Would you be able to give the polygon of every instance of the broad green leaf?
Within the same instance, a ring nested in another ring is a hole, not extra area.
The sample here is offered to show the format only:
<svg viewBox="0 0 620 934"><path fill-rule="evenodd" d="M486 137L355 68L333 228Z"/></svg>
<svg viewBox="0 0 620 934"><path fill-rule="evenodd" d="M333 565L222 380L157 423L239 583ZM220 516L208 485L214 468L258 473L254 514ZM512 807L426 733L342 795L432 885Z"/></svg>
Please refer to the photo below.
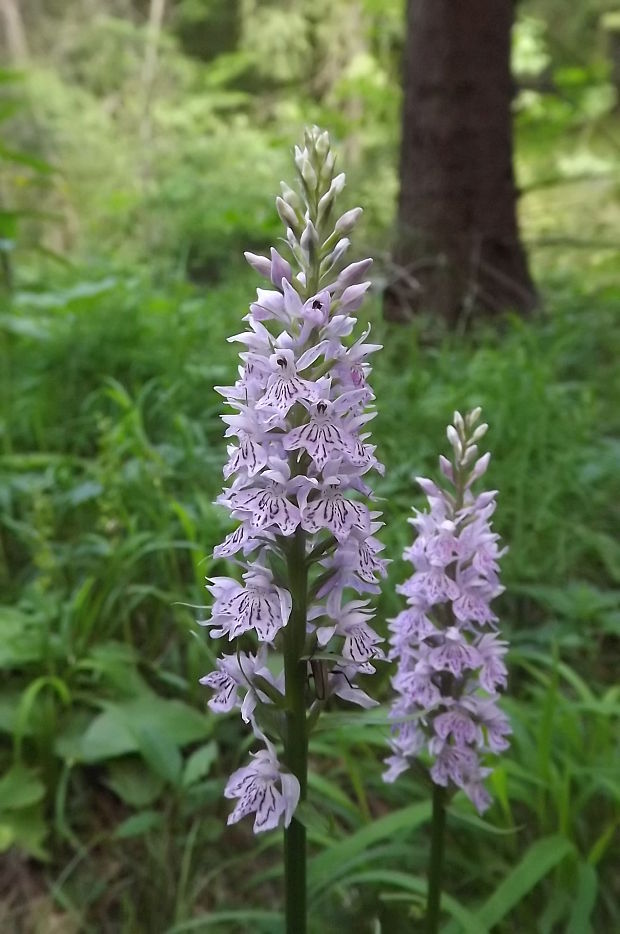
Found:
<svg viewBox="0 0 620 934"><path fill-rule="evenodd" d="M100 483L92 480L86 480L71 489L65 494L66 501L72 506L78 506L84 503L97 499L103 492L103 488Z"/></svg>
<svg viewBox="0 0 620 934"><path fill-rule="evenodd" d="M491 928L498 923L529 893L544 876L574 850L572 843L564 837L557 835L540 839L532 845L515 868L504 878L493 894L475 914L479 922L484 928Z"/></svg>
<svg viewBox="0 0 620 934"><path fill-rule="evenodd" d="M81 757L81 746L83 737L98 714L74 705L70 710L64 711L59 721L54 740L54 754L68 762L78 761Z"/></svg>
<svg viewBox="0 0 620 934"><path fill-rule="evenodd" d="M44 320L24 315L13 315L6 313L0 314L0 329L10 334L13 334L32 339L43 341L49 340L50 336L50 330L48 324Z"/></svg>
<svg viewBox="0 0 620 934"><path fill-rule="evenodd" d="M140 836L154 829L162 826L164 816L160 813L152 810L147 810L131 816L116 827L113 836L117 839L125 839Z"/></svg>
<svg viewBox="0 0 620 934"><path fill-rule="evenodd" d="M206 776L209 772L213 763L217 757L218 751L217 743L211 741L192 753L186 763L183 775L183 785L187 787Z"/></svg>
<svg viewBox="0 0 620 934"><path fill-rule="evenodd" d="M0 778L0 811L18 810L36 804L45 796L45 786L33 770L29 769L20 763L16 763Z"/></svg>
<svg viewBox="0 0 620 934"><path fill-rule="evenodd" d="M408 833L429 820L431 812L431 803L425 801L408 806L378 819L320 853L310 861L308 882L311 890L318 890L326 886L339 877L344 863L353 857L368 850L374 843L387 839L392 839L395 834Z"/></svg>
<svg viewBox="0 0 620 934"><path fill-rule="evenodd" d="M138 742L139 750L144 759L157 775L174 786L180 783L182 768L182 758L178 748L169 735L150 725L141 725L131 727Z"/></svg>
<svg viewBox="0 0 620 934"><path fill-rule="evenodd" d="M0 816L0 853L5 852L11 846L14 841L14 833L11 825L3 823Z"/></svg>
<svg viewBox="0 0 620 934"><path fill-rule="evenodd" d="M107 641L93 647L88 656L80 663L80 667L96 671L102 675L115 689L121 697L145 695L149 694L149 689L144 679L138 670L139 659L134 648L127 644L114 641ZM84 618L87 610L79 605L85 597L87 602L88 593L81 591L76 594L75 612ZM86 589L90 589L90 582Z"/></svg>
<svg viewBox="0 0 620 934"><path fill-rule="evenodd" d="M79 742L73 751L77 759L86 762L96 762L138 751L138 742L123 718L111 704L107 710L93 719Z"/></svg>
<svg viewBox="0 0 620 934"><path fill-rule="evenodd" d="M48 828L38 804L30 808L7 812L0 817L0 836L4 841L6 848L12 845L21 849L31 856L41 860L47 860L48 856L43 844L48 832Z"/></svg>
<svg viewBox="0 0 620 934"><path fill-rule="evenodd" d="M120 702L106 704L105 710L95 718L82 739L80 754L83 761L94 762L138 751L139 745L135 730L141 728L153 730L163 735L173 744L178 747L207 738L212 728L212 719L178 700L169 700L150 694Z"/></svg>
<svg viewBox="0 0 620 934"><path fill-rule="evenodd" d="M108 767L108 775L106 783L118 796L123 801L135 808L144 808L154 803L162 792L164 785L163 779L138 758L133 757L130 759L112 760Z"/></svg>
<svg viewBox="0 0 620 934"><path fill-rule="evenodd" d="M0 692L0 731L7 733L14 733L17 721L21 694L20 690L12 690L10 689ZM31 735L33 731L33 727L32 723L28 723L22 726L22 735Z"/></svg>
<svg viewBox="0 0 620 934"><path fill-rule="evenodd" d="M0 669L18 668L33 662L40 662L45 658L46 650L46 632L41 618L22 612L18 609L4 606L0 608Z"/></svg>

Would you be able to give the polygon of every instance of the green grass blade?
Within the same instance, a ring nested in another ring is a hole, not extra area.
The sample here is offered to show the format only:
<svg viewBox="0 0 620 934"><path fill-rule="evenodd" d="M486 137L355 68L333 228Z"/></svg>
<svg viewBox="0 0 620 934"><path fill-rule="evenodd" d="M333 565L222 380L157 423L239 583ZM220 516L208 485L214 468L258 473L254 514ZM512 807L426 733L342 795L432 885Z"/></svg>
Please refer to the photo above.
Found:
<svg viewBox="0 0 620 934"><path fill-rule="evenodd" d="M374 870L366 872L359 873L347 878L347 884L384 884L421 896L425 900L427 889L427 883L425 879L402 872L386 870ZM473 914L455 899L444 892L441 899L442 909L452 917L459 925L464 934L486 934L488 929L481 927L479 918Z"/></svg>
<svg viewBox="0 0 620 934"><path fill-rule="evenodd" d="M430 802L425 801L408 806L376 820L314 857L310 862L308 879L310 891L318 891L333 882L342 872L342 867L348 860L365 851L374 844L401 832L410 832L430 819Z"/></svg>
<svg viewBox="0 0 620 934"><path fill-rule="evenodd" d="M590 917L595 904L598 884L598 879L596 871L593 866L588 863L583 862L579 864L578 873L577 890L565 934L585 934L589 929Z"/></svg>
<svg viewBox="0 0 620 934"><path fill-rule="evenodd" d="M269 930L270 934L275 934L282 929L282 915L276 912L247 909L249 910L241 910L219 911L197 917L167 929L166 934L184 934L190 932L201 931L208 927L232 923L249 925L249 929L265 931Z"/></svg>
<svg viewBox="0 0 620 934"><path fill-rule="evenodd" d="M491 928L502 920L547 873L573 851L573 846L566 838L556 835L539 840L531 846L519 863L505 878L492 895L476 914L479 924L484 928Z"/></svg>

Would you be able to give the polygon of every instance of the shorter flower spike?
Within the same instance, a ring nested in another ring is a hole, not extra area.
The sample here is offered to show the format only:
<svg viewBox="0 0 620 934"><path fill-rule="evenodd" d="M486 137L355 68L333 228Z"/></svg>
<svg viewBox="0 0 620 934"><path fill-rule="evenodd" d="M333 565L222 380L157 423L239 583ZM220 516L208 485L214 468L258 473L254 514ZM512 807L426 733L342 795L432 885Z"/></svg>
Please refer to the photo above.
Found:
<svg viewBox="0 0 620 934"><path fill-rule="evenodd" d="M427 497L429 510L416 513L410 521L418 535L403 555L415 568L410 578L396 589L407 598L408 607L390 621L390 658L398 661L397 673L391 681L396 694L391 713L393 724L390 745L393 753L386 761L385 781L392 782L426 749L432 761L430 775L436 785L462 789L481 813L491 802L482 780L492 771L480 761L489 753L498 754L507 748L510 724L498 705L498 691L506 686L507 672L503 659L508 645L496 633L498 620L489 603L504 590L499 581L499 558L505 553L490 525L495 506L495 491L474 495L470 487L487 471L490 455L477 456L477 444L488 429L486 423L476 427L481 411L477 409L463 417L457 411L446 433L454 454L451 461L440 455L440 471L453 489L448 491L426 477L417 480Z"/></svg>

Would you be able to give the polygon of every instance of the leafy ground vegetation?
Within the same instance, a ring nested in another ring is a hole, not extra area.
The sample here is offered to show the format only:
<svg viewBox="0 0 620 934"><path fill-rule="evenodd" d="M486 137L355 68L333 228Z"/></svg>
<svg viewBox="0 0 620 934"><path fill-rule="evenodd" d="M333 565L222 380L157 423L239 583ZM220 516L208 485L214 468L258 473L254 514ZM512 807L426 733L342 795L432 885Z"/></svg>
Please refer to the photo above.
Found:
<svg viewBox="0 0 620 934"><path fill-rule="evenodd" d="M6 74L3 86L15 144L2 149L3 294L0 321L1 444L0 449L0 929L9 932L266 932L280 930L280 835L254 838L246 824L226 828L225 780L246 757L247 737L237 720L212 716L198 678L213 667L217 649L195 625L206 576L226 570L207 556L227 531L225 512L214 505L225 454L215 384L231 382L237 352L225 339L238 330L257 279L238 262L242 248L262 248L277 227L271 198L304 119L320 119L340 134L343 159L350 158L351 201L368 205L364 237L378 259L375 292L364 312L385 349L376 357L374 383L380 411L372 430L387 472L378 489L387 522L382 536L393 563L379 603L379 626L400 607L393 588L405 573L399 555L410 537L409 509L421 503L412 478L430 472L452 409L483 405L493 454L490 481L500 492L496 526L511 549L503 560L505 591L498 608L511 648L507 709L515 737L492 777L493 806L482 821L460 795L448 814L445 932L607 932L620 928L618 853L620 802L618 639L620 635L620 391L618 130L607 72L597 56L577 68L526 6L514 61L525 75L552 75L554 91L523 90L517 101L522 223L543 302L531 321L510 318L446 336L430 320L389 327L380 318L380 296L395 181L398 94L390 47L374 41L372 28L398 45L400 4L363 4L369 22L367 48L329 78L327 91L303 85L304 44L272 66L294 69L267 83L259 53L273 36L263 9L254 46L243 32L232 50L204 65L191 56L191 3L175 34L164 35L149 119L136 106L144 34L129 18L75 23L53 61L39 51L27 72ZM424 902L430 802L424 782L410 774L391 787L381 781L390 672L384 668L371 689L383 705L369 712L333 707L312 742L308 822L312 931L401 932L417 929ZM564 25L568 43L586 27L570 18ZM41 22L40 50L52 34Z"/></svg>

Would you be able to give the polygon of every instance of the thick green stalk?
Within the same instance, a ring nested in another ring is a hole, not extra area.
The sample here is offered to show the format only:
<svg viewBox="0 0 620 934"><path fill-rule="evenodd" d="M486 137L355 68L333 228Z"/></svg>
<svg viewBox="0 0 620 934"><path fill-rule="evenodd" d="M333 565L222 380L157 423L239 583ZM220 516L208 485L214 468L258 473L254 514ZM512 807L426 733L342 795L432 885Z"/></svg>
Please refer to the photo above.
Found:
<svg viewBox="0 0 620 934"><path fill-rule="evenodd" d="M433 797L430 859L429 864L427 905L426 916L426 934L437 934L439 927L441 892L442 886L446 813L445 808L445 788L433 783Z"/></svg>
<svg viewBox="0 0 620 934"><path fill-rule="evenodd" d="M300 783L300 801L305 799L307 782L307 756L308 748L305 701L305 692L307 673L307 663L301 660L304 650L306 630L308 572L305 551L305 534L300 527L296 532L287 557L290 592L292 596L292 612L288 623L284 630L284 654L286 713L286 726L284 747L286 764ZM306 837L304 825L294 818L284 832L286 905L286 934L306 934Z"/></svg>

